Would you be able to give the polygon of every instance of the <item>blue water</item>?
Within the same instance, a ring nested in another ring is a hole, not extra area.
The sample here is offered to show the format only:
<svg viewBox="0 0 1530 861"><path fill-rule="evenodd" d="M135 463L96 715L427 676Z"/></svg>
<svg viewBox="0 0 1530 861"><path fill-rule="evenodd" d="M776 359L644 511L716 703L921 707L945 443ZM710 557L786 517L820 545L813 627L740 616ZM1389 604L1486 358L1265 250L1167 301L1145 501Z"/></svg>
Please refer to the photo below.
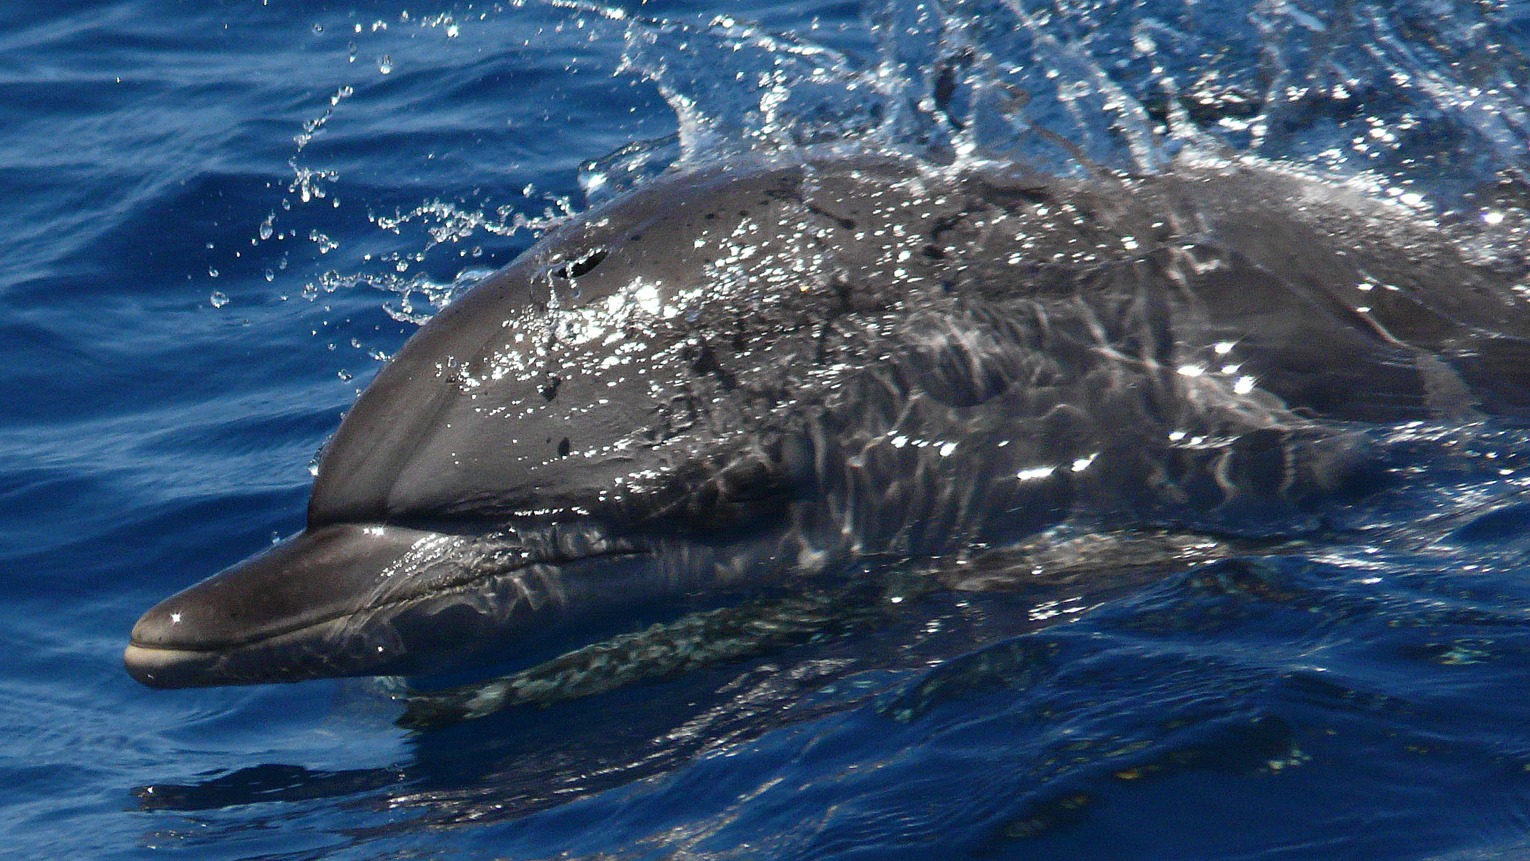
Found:
<svg viewBox="0 0 1530 861"><path fill-rule="evenodd" d="M1187 146L1287 160L1360 182L1447 224L1497 223L1498 253L1523 253L1530 164L1530 2L1190 2L796 3L460 4L13 0L0 12L0 469L0 856L88 858L819 858L1468 859L1525 857L1530 840L1530 433L1502 426L1415 429L1449 444L1420 447L1411 485L1355 515L1350 540L1209 564L1050 613L1013 594L925 594L883 624L599 696L422 731L404 730L389 686L368 680L166 693L138 687L119 666L128 628L151 603L301 528L313 456L380 361L457 291L528 247L547 224L678 159L847 138L1023 158L1055 172L1078 172L1079 156L1036 141L1040 125L1107 167L1151 171ZM943 108L929 99L943 67L959 84Z"/></svg>

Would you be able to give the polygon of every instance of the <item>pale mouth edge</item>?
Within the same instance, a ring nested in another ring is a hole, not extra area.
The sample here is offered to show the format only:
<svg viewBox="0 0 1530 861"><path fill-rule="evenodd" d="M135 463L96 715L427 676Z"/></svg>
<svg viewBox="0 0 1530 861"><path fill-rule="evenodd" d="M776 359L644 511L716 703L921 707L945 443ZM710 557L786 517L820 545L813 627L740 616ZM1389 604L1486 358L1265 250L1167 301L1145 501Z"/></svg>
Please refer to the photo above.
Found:
<svg viewBox="0 0 1530 861"><path fill-rule="evenodd" d="M202 674L222 660L246 649L275 646L284 640L305 638L317 629L343 627L357 612L334 616L257 639L205 649L181 648L150 645L130 640L123 653L124 666L129 675L145 686L162 689L309 680L320 676L313 673L294 673L286 679L264 675L258 678L242 678L236 674L221 674L215 682L202 679Z"/></svg>

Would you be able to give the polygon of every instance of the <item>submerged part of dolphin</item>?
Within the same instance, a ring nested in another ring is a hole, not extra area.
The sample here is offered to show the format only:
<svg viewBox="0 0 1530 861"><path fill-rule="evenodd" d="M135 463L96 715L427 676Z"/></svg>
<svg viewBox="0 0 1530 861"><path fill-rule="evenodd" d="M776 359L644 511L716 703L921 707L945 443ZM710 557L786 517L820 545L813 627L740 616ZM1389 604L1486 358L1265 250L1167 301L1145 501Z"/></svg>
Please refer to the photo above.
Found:
<svg viewBox="0 0 1530 861"><path fill-rule="evenodd" d="M131 675L150 686L174 687L429 671L488 643L531 660L632 623L633 614L703 596L793 589L797 579L847 570L872 558L945 560L950 571L1053 529L1153 527L1259 537L1320 529L1325 507L1373 487L1376 428L1423 418L1457 422L1530 409L1530 332L1521 261L1495 259L1408 209L1266 165L1183 161L1163 175L1090 181L1040 180L1006 167L938 167L888 156L708 167L670 175L567 223L439 314L403 347L356 403L323 454L304 533L163 602L138 621L124 659Z"/></svg>

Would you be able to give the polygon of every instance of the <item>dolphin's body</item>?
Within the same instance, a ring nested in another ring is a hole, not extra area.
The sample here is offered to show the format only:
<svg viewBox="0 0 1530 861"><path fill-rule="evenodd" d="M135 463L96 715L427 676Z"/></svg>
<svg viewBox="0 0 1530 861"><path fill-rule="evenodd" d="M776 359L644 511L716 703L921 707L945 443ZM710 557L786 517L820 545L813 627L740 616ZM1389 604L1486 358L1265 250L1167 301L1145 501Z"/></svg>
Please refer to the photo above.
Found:
<svg viewBox="0 0 1530 861"><path fill-rule="evenodd" d="M1161 176L1094 181L1038 180L999 167L939 168L897 158L839 157L709 168L667 176L568 223L435 317L398 353L356 403L323 454L303 534L160 603L138 622L124 657L130 674L150 686L173 687L418 672L481 642L576 640L635 606L703 594L778 587L873 556L968 560L1064 523L1168 527L1222 533L1286 534L1320 528L1325 504L1365 489L1373 429L1410 420L1524 413L1530 404L1530 330L1520 262L1489 259L1406 208L1268 166L1182 162Z"/></svg>

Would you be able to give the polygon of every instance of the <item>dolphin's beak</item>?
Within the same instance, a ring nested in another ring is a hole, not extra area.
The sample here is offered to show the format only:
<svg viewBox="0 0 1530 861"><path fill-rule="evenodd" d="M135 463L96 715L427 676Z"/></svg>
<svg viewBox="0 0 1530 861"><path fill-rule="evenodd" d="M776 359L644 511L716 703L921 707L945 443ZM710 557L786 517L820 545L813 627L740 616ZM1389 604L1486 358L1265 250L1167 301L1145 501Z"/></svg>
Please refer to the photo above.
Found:
<svg viewBox="0 0 1530 861"><path fill-rule="evenodd" d="M136 624L123 657L128 673L146 686L166 688L293 680L322 676L376 674L408 651L389 625L375 631L368 624L381 610L406 603L408 596L400 594L391 580L399 561L421 544L443 536L392 526L333 525L307 531L171 597L149 610Z"/></svg>

